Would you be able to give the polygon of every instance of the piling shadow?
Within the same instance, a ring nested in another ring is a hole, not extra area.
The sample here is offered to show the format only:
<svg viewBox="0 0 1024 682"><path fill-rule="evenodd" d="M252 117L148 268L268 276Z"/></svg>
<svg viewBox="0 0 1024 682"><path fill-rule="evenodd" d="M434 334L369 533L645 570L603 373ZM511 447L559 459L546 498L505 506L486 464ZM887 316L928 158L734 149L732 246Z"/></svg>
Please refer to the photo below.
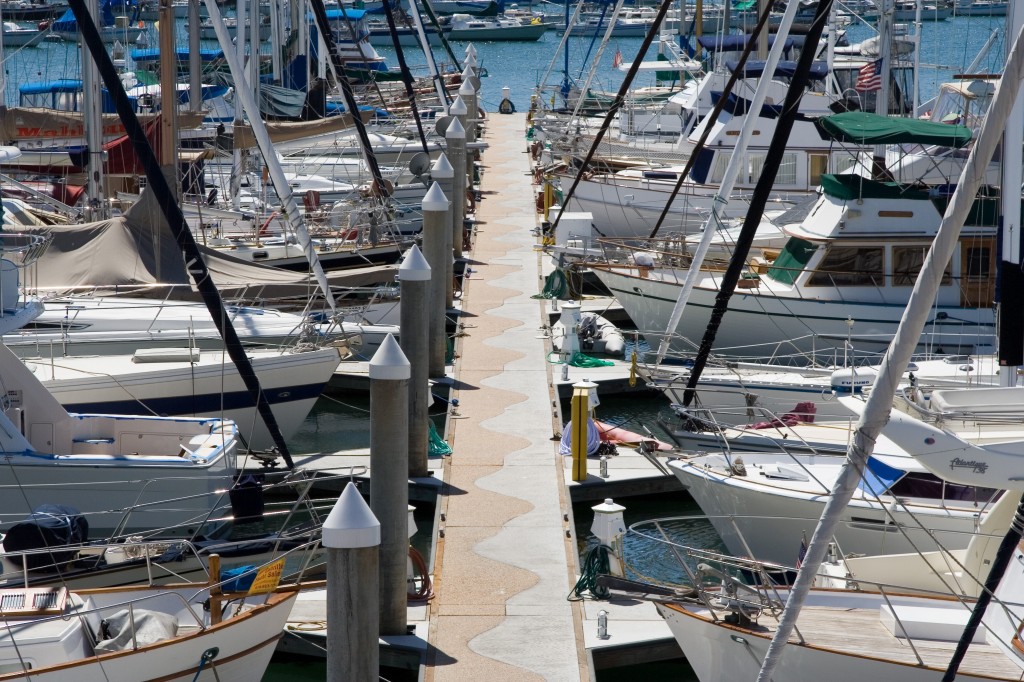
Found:
<svg viewBox="0 0 1024 682"><path fill-rule="evenodd" d="M426 655L426 665L432 667L437 667L455 664L459 660L438 649L435 645L428 644Z"/></svg>

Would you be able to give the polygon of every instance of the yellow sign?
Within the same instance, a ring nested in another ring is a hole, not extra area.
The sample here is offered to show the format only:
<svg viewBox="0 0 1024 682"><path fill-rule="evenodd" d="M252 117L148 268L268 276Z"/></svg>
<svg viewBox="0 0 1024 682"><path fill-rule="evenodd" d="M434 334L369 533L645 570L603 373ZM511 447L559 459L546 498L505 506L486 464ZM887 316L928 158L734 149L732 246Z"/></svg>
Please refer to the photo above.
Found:
<svg viewBox="0 0 1024 682"><path fill-rule="evenodd" d="M259 570L248 592L248 595L254 595L265 594L273 591L278 587L285 563L285 558L281 558L265 566Z"/></svg>

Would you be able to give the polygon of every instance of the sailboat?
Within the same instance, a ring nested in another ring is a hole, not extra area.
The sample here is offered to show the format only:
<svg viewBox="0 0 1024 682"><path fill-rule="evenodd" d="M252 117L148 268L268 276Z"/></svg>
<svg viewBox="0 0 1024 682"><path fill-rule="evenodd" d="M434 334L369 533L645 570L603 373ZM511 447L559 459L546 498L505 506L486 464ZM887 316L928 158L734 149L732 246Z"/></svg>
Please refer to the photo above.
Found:
<svg viewBox="0 0 1024 682"><path fill-rule="evenodd" d="M105 588L70 591L65 587L11 588L0 590L0 596L5 604L0 644L0 680L32 679L53 682L80 680L183 680L214 679L224 682L244 682L259 678L265 671L299 591L293 587L251 596L242 592L221 596L219 578L206 588L191 584L145 588Z"/></svg>
<svg viewBox="0 0 1024 682"><path fill-rule="evenodd" d="M773 591L768 601L759 600L744 612L741 601L729 602L729 596L765 594L725 579L720 603L733 612L725 621L713 614L694 630L694 611L676 606L661 611L671 622L682 645L689 635L704 679L771 679L808 680L826 676L834 680L859 680L869 675L888 680L932 680L945 668L943 679L1020 679L1024 665L1020 635L1024 619L1024 555L1020 547L1023 498L989 568L984 589L975 603L947 598L904 598L893 585L877 596L812 590L817 570L828 551L829 539L873 451L873 441L883 432L912 451L919 463L946 480L969 485L984 485L1020 491L1020 441L976 446L948 432L891 411L890 396L913 351L914 337L921 333L943 270L981 180L982 168L1006 131L1019 127L1019 115L1011 117L1024 75L1023 23L1018 15L1003 79L923 268L903 320L881 366L877 389L862 407L854 438L815 531L801 556L803 561L792 588ZM1012 142L1013 151L1004 155L1005 219L1012 224L1018 222L1018 180L1005 181L1020 174L1020 143ZM1016 364L1017 343L1003 350L1007 364ZM737 643L744 647L743 656L729 655ZM753 625L764 613L766 622ZM993 600L999 608L987 609Z"/></svg>

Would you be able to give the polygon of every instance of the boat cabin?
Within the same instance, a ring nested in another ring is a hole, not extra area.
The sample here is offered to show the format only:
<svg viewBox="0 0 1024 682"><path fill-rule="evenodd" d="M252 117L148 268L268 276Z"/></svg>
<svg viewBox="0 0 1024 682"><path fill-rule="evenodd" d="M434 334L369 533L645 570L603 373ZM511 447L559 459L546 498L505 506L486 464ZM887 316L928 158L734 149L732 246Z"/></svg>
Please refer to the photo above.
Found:
<svg viewBox="0 0 1024 682"><path fill-rule="evenodd" d="M826 175L822 179L823 194L802 223L784 228L790 239L763 275L775 283L800 289L805 296L833 297L837 291L851 287L875 290L879 302L904 300L915 283L952 191L949 186L928 190L872 180L855 175ZM938 301L942 305L988 308L994 305L996 275L997 197L992 189L987 189L977 199L968 223L963 228L955 254L944 275Z"/></svg>

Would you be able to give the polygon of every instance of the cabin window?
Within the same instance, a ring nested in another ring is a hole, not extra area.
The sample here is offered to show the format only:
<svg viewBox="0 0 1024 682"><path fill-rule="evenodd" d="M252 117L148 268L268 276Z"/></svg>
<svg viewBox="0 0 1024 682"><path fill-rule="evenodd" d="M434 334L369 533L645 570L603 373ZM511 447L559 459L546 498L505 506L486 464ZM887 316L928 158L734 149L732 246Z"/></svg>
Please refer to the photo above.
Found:
<svg viewBox="0 0 1024 682"><path fill-rule="evenodd" d="M775 183L783 185L795 185L797 182L797 155L794 153L785 153L782 157L781 162L776 175Z"/></svg>
<svg viewBox="0 0 1024 682"><path fill-rule="evenodd" d="M927 246L894 246L892 251L893 267L892 286L913 286L922 267L928 248ZM948 263L942 278L942 285L949 285L952 281L950 268Z"/></svg>
<svg viewBox="0 0 1024 682"><path fill-rule="evenodd" d="M760 176L762 172L766 156L765 154L750 154L748 157L748 184L755 184Z"/></svg>
<svg viewBox="0 0 1024 682"><path fill-rule="evenodd" d="M809 186L813 187L821 184L821 176L828 172L829 156L826 154L808 154L808 172Z"/></svg>
<svg viewBox="0 0 1024 682"><path fill-rule="evenodd" d="M833 173L837 174L849 171L857 165L858 161L857 156L846 152L838 152L833 158Z"/></svg>
<svg viewBox="0 0 1024 682"><path fill-rule="evenodd" d="M884 247L845 247L831 246L823 258L817 269L808 280L808 286L884 286Z"/></svg>
<svg viewBox="0 0 1024 682"><path fill-rule="evenodd" d="M814 244L806 240L794 237L789 240L780 254L773 262L767 273L768 277L783 284L792 285L817 248Z"/></svg>
<svg viewBox="0 0 1024 682"><path fill-rule="evenodd" d="M725 173L725 171L729 161L730 155L725 153L715 153L714 162L710 182L713 183L721 183Z"/></svg>

